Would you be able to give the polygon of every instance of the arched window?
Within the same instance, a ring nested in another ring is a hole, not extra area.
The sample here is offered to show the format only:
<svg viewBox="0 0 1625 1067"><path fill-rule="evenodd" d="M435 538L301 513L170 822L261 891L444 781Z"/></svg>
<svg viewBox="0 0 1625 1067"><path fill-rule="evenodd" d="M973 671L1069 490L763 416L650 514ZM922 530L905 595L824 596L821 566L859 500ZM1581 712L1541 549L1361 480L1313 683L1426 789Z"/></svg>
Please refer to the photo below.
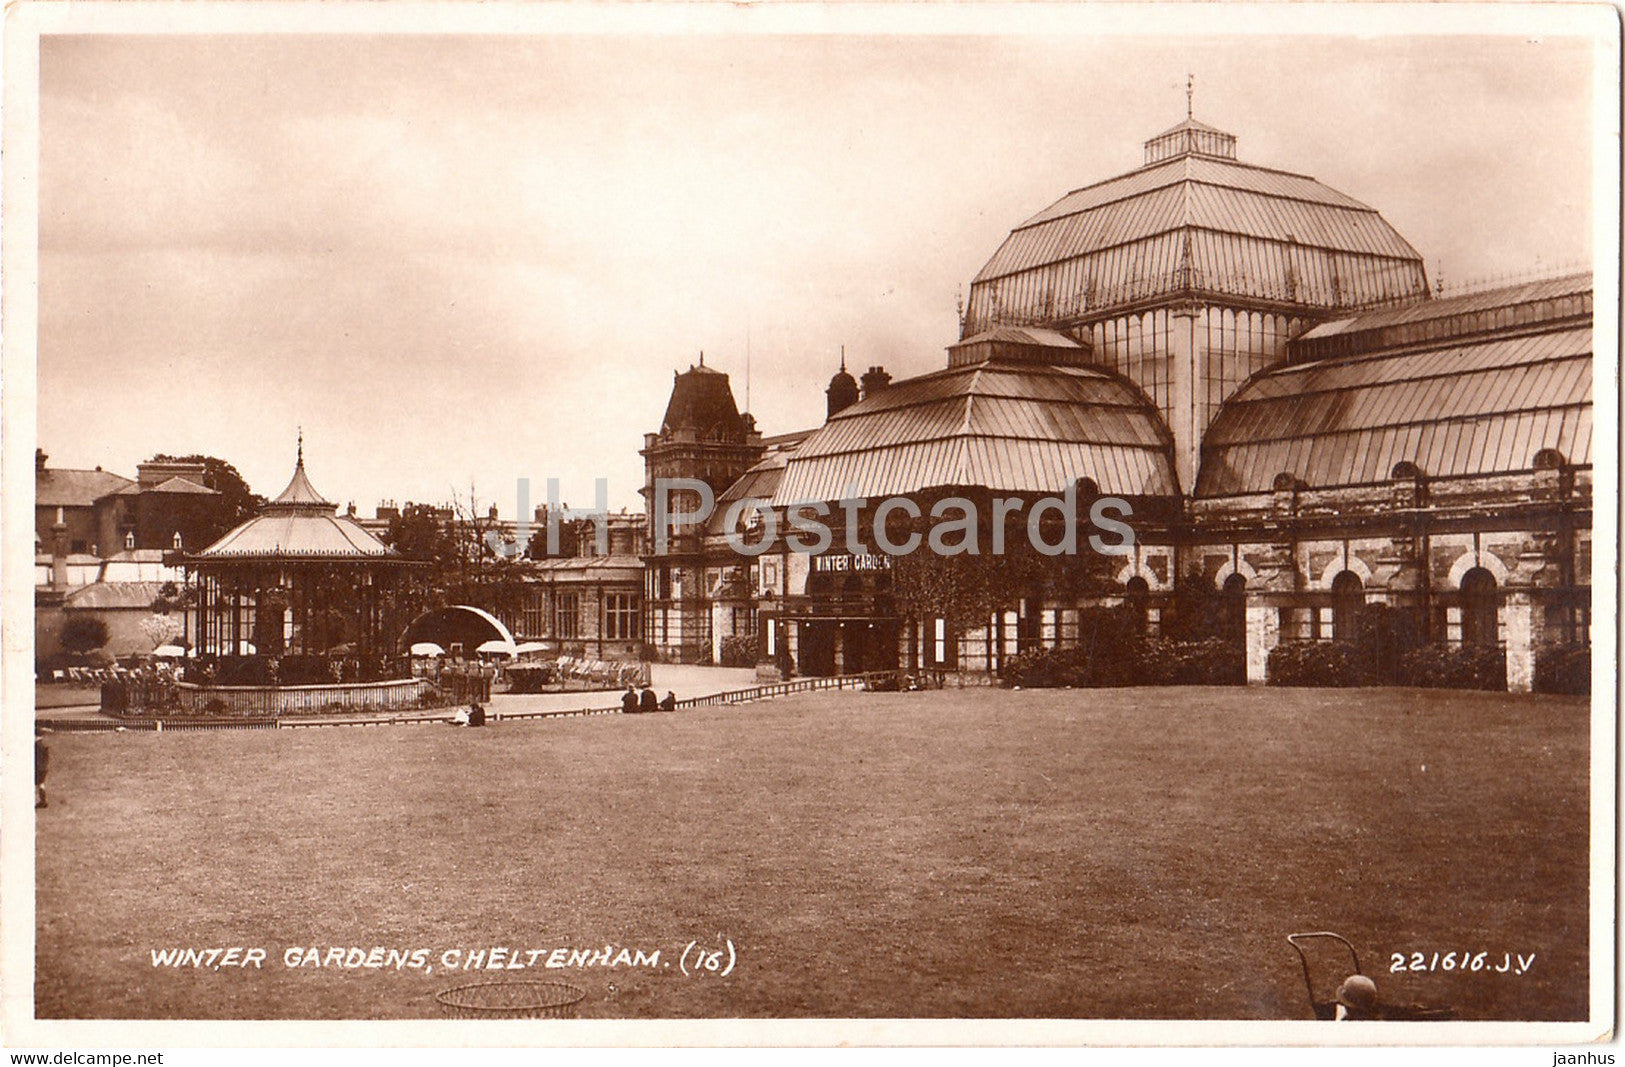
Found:
<svg viewBox="0 0 1625 1067"><path fill-rule="evenodd" d="M1472 646L1493 646L1499 643L1497 599L1497 584L1493 575L1485 568L1473 568L1464 575L1461 584L1462 644Z"/></svg>
<svg viewBox="0 0 1625 1067"><path fill-rule="evenodd" d="M1359 617L1364 605L1363 583L1357 574L1344 570L1332 582L1333 603L1332 636L1335 640L1351 641L1355 639Z"/></svg>
<svg viewBox="0 0 1625 1067"><path fill-rule="evenodd" d="M1132 613L1137 633L1144 634L1147 629L1149 610L1150 591L1148 583L1143 577L1136 576L1129 579L1125 584L1125 603Z"/></svg>
<svg viewBox="0 0 1625 1067"><path fill-rule="evenodd" d="M1232 573L1223 584L1222 593L1223 607L1227 638L1244 644L1246 636L1246 579L1241 573Z"/></svg>

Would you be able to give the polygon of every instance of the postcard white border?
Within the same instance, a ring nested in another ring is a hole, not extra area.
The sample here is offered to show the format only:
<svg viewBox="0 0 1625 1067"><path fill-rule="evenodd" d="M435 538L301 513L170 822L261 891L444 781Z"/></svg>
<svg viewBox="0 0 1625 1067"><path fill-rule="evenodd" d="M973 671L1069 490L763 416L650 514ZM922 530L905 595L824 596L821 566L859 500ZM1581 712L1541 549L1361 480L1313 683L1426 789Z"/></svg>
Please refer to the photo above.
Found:
<svg viewBox="0 0 1625 1067"><path fill-rule="evenodd" d="M0 1024L8 1047L185 1047L824 1046L836 1044L871 1046L1566 1046L1607 1039L1615 1022L1617 748L1616 693L1618 496L1619 302L1619 247L1620 65L1618 12L1608 4L1391 4L771 3L749 5L702 1L694 3L19 3L6 9L4 55L3 213L0 217L0 329L5 361L0 369L0 485L4 485L3 603L0 607L5 715L0 723L5 830L0 836ZM572 1023L95 1021L36 1021L32 1017L34 917L33 811L26 782L32 729L32 482L27 478L36 439L36 345L38 38L45 34L542 34L564 32L599 34L984 34L1087 33L1110 36L1582 36L1595 41L1594 182L1596 327L1595 331L1596 429L1593 598L1591 1021L1580 1023L1373 1024L1335 1027L1309 1022L973 1021L969 1020L581 1021Z"/></svg>

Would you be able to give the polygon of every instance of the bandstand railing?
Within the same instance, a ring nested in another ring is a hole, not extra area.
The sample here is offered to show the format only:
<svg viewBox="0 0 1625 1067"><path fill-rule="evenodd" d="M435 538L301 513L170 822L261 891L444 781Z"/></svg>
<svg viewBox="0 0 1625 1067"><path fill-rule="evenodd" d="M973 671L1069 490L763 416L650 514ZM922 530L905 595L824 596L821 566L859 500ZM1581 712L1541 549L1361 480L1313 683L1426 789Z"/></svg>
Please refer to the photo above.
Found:
<svg viewBox="0 0 1625 1067"><path fill-rule="evenodd" d="M285 695L294 709L275 714L268 712L270 696L260 687L202 687L180 682L176 687L194 698L201 693L220 701L222 693L234 693L239 699L227 710L217 707L213 713L197 713L174 706L136 711L133 717L117 720L51 720L42 716L39 721L52 729L73 732L98 732L125 729L171 731L176 730L254 728L302 728L332 726L411 725L444 722L443 718L415 713L446 702L423 678L391 682L283 688L274 692ZM895 670L838 676L804 678L677 700L675 708L728 706L813 691L896 688L905 675ZM620 704L614 705L492 714L495 722L623 714ZM332 700L334 692L366 689L387 693L394 706L378 705L347 716L344 706ZM408 694L415 690L428 694L415 702Z"/></svg>
<svg viewBox="0 0 1625 1067"><path fill-rule="evenodd" d="M424 678L373 682L293 686L226 686L173 682L165 686L132 688L118 713L132 718L185 717L232 719L272 719L286 716L374 714L417 710L440 703L439 692ZM104 690L103 707L108 709L109 701Z"/></svg>

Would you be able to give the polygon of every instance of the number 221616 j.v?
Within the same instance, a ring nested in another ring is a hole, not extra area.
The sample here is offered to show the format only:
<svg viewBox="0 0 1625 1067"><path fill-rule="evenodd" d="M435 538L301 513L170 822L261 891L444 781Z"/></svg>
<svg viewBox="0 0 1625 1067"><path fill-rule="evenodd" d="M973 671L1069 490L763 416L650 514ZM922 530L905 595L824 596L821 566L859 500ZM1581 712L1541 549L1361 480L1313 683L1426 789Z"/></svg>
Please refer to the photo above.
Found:
<svg viewBox="0 0 1625 1067"><path fill-rule="evenodd" d="M1418 952L1409 953L1393 952L1390 959L1390 973L1409 972L1457 971L1522 975L1532 967L1536 954L1501 953L1498 957L1486 951L1475 952Z"/></svg>

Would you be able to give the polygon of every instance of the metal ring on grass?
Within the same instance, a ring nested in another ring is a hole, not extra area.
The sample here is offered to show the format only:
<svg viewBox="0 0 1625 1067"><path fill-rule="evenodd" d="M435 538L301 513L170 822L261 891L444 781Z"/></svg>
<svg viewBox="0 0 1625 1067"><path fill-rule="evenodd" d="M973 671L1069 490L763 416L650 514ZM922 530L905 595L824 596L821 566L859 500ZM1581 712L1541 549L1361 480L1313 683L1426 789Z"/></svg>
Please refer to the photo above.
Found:
<svg viewBox="0 0 1625 1067"><path fill-rule="evenodd" d="M435 1000L452 1016L460 1018L576 1018L578 1004L587 996L584 990L564 982L520 981L475 983L444 990L435 994Z"/></svg>

